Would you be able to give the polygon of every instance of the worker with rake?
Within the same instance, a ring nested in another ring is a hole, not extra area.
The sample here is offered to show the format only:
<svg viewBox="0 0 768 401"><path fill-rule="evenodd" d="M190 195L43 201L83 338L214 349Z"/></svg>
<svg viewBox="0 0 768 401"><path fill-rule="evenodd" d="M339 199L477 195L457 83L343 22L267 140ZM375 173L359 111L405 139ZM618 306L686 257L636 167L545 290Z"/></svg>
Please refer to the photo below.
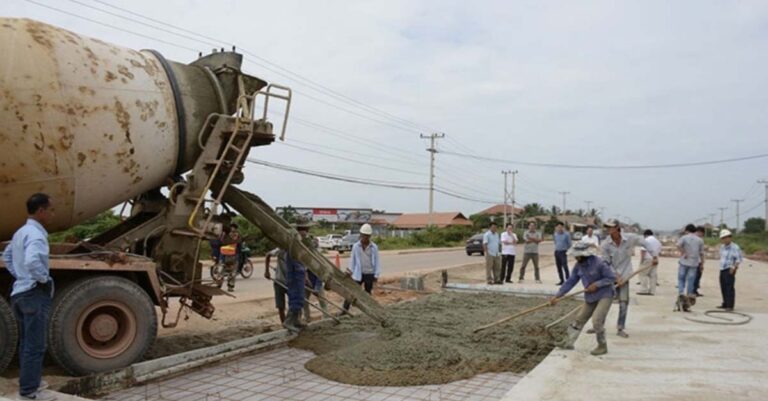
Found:
<svg viewBox="0 0 768 401"><path fill-rule="evenodd" d="M580 242L575 244L571 251L571 255L575 257L577 261L570 276L562 285L555 296L549 300L553 306L581 280L584 287L584 304L575 320L567 328L566 338L558 342L557 346L564 349L572 349L585 323L591 318L597 341L597 347L591 351L592 356L607 354L607 345L604 324L614 297L614 284L617 278L611 266L596 255L596 249L589 244Z"/></svg>

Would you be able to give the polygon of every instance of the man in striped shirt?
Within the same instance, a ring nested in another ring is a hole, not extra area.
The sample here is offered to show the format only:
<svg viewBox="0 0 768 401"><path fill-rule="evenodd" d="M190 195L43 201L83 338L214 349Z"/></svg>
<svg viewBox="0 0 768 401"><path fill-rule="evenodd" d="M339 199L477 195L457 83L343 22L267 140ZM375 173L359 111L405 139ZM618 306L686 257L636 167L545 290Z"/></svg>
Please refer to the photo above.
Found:
<svg viewBox="0 0 768 401"><path fill-rule="evenodd" d="M732 235L729 230L725 229L720 232L721 243L720 252L720 284L723 302L718 308L724 309L727 311L732 311L735 303L735 275L743 259L740 248L736 243L732 242Z"/></svg>

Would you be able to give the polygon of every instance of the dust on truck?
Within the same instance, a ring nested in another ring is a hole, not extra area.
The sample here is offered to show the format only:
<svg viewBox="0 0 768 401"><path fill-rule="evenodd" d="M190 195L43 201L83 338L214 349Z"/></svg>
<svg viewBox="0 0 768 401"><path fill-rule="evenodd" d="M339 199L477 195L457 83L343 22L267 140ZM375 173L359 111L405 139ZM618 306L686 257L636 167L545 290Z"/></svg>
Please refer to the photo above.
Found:
<svg viewBox="0 0 768 401"><path fill-rule="evenodd" d="M49 232L64 230L121 204L130 206L129 216L115 227L87 241L75 244L51 244L50 271L56 286L48 333L48 351L52 359L74 376L121 368L141 359L156 337L158 321L165 327L177 326L182 310L190 310L210 319L215 310L211 298L226 294L214 283L203 280L199 246L207 239L216 236L232 214L219 212L228 205L263 229L265 235L286 249L339 293L374 318L384 323L387 317L379 305L312 248L256 196L234 187L244 180L243 165L251 147L271 144L276 136L267 115L269 106L282 108L281 137L285 132L291 98L290 90L241 72L242 56L234 51L215 51L188 64L170 61L154 50L134 51L33 20L0 18L0 154L0 241L7 241L26 219L25 200L35 191L52 195L57 211ZM0 372L8 365L15 351L19 332L8 303L13 279L0 260ZM180 302L178 313L168 314L171 299Z"/></svg>

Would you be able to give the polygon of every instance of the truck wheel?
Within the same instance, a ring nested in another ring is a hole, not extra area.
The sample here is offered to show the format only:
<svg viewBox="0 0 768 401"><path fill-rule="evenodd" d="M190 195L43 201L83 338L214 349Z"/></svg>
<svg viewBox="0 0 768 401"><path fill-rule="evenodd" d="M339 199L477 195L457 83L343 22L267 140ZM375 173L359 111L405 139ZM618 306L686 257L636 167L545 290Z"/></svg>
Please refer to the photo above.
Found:
<svg viewBox="0 0 768 401"><path fill-rule="evenodd" d="M57 363L69 373L76 376L113 370L127 366L141 359L154 341L157 333L157 319L154 304L144 290L132 281L117 276L98 276L84 279L70 285L54 300L48 336L49 353Z"/></svg>
<svg viewBox="0 0 768 401"><path fill-rule="evenodd" d="M18 328L16 320L9 305L4 298L0 297L0 372L3 372L12 359L18 346Z"/></svg>

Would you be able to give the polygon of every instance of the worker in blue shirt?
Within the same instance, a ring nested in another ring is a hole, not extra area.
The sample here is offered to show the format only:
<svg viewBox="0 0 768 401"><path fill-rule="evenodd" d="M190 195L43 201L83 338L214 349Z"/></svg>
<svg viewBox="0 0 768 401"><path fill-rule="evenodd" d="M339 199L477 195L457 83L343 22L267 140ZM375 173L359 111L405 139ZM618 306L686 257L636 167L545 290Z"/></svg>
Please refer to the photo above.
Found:
<svg viewBox="0 0 768 401"><path fill-rule="evenodd" d="M55 396L44 389L48 386L42 379L43 360L46 349L46 337L51 305L54 289L49 269L49 254L48 233L44 227L51 221L54 215L54 207L49 195L36 193L27 200L28 218L25 225L15 232L10 243L5 249L2 256L7 270L15 278L11 295L11 305L20 327L19 358L20 365L19 382L19 400L54 400Z"/></svg>
<svg viewBox="0 0 768 401"><path fill-rule="evenodd" d="M571 236L569 232L565 231L563 223L558 222L554 234L554 240L555 250L554 254L558 275L560 280L556 285L562 285L564 281L569 278L569 270L567 262L567 251L571 248L572 244Z"/></svg>
<svg viewBox="0 0 768 401"><path fill-rule="evenodd" d="M574 245L571 253L578 260L570 276L560 288L554 297L549 300L553 306L581 280L585 290L584 303L577 317L567 328L567 337L556 345L562 348L567 349L573 349L574 344L579 335L582 328L587 321L591 317L598 345L590 354L597 356L607 353L607 345L604 324L614 296L614 284L616 280L616 276L612 268L604 261L595 255L595 248L586 243L579 243Z"/></svg>

